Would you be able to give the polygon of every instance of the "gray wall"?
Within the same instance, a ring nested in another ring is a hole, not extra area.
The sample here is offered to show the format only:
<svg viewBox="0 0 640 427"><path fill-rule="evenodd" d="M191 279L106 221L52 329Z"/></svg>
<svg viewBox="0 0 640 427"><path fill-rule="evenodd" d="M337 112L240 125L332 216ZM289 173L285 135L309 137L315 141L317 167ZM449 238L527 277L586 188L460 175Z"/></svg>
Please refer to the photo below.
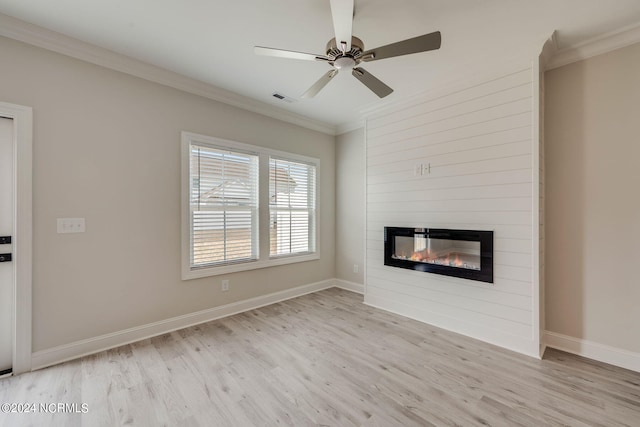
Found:
<svg viewBox="0 0 640 427"><path fill-rule="evenodd" d="M640 169L637 164L640 159L640 43L553 70L546 73L546 132L546 330L634 352L640 352L640 278L637 265L640 258Z"/></svg>
<svg viewBox="0 0 640 427"><path fill-rule="evenodd" d="M0 101L34 107L34 215L33 351L40 350L306 284L333 278L335 274L335 138L117 72L4 38L0 38ZM220 276L182 282L180 275L180 133L184 130L316 157L321 160L320 215L322 256L320 260L227 275L232 289L228 292L220 292ZM56 234L56 220L60 217L86 217L86 234Z"/></svg>
<svg viewBox="0 0 640 427"><path fill-rule="evenodd" d="M336 142L336 278L364 285L364 230L365 200L365 150L364 128L360 128L338 136ZM354 264L358 264L358 272L354 273Z"/></svg>

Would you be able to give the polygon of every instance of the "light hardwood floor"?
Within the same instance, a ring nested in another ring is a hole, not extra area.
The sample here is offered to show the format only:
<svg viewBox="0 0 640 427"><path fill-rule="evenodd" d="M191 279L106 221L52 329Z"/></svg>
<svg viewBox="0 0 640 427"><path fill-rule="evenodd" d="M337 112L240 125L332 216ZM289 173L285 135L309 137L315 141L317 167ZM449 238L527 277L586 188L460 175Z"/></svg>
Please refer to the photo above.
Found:
<svg viewBox="0 0 640 427"><path fill-rule="evenodd" d="M87 414L0 414L1 426L123 426L299 426L316 425L339 426L443 426L447 425L538 426L549 425L592 426L640 426L640 374L552 350L540 361L364 305L360 295L338 289L330 289L140 342L28 374L0 380L0 403L87 403Z"/></svg>

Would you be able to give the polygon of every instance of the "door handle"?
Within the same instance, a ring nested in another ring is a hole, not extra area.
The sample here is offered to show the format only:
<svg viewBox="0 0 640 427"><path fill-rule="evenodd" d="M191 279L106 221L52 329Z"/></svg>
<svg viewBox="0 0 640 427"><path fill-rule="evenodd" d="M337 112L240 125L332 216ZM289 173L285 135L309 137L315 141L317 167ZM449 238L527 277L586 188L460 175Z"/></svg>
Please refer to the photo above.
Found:
<svg viewBox="0 0 640 427"><path fill-rule="evenodd" d="M12 254L10 253L6 253L4 254L0 254L0 262L8 262L12 261Z"/></svg>
<svg viewBox="0 0 640 427"><path fill-rule="evenodd" d="M0 236L0 244L11 244L11 236Z"/></svg>

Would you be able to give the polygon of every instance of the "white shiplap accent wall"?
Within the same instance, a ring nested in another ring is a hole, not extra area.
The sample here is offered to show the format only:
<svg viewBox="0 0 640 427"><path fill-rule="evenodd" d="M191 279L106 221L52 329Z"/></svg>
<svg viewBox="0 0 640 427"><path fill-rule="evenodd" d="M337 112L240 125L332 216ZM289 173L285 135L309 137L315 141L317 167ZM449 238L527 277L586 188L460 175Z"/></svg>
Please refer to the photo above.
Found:
<svg viewBox="0 0 640 427"><path fill-rule="evenodd" d="M496 78L435 97L431 97L369 117L367 121L366 282L365 303L533 356L539 356L537 325L539 295L533 253L538 251L537 227L533 226L534 211L538 212L538 174L532 171L538 163L538 142L533 129L538 123L533 99L537 96L533 67L529 66ZM490 284L383 266L383 226L494 230L494 284ZM416 164L431 164L431 173L415 177Z"/></svg>

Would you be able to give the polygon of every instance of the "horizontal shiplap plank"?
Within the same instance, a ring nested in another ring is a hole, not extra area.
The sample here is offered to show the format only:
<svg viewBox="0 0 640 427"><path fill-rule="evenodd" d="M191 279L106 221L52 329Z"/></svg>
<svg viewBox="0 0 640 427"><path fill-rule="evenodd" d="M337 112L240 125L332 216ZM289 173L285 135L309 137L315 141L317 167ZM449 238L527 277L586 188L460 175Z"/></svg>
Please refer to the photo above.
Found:
<svg viewBox="0 0 640 427"><path fill-rule="evenodd" d="M504 128L515 127L517 118L525 113L527 117L531 122L531 111L532 107L530 98L527 98L509 103L488 108L463 115L430 123L416 123L417 125L398 132L383 135L375 139L371 139L367 135L367 146L372 147L384 144L389 144L413 138L452 131L465 128L476 129L482 134L482 125L501 120L505 123L513 124Z"/></svg>
<svg viewBox="0 0 640 427"><path fill-rule="evenodd" d="M467 298L474 298L496 303L503 303L508 306L525 310L531 310L531 288L519 282L504 280L494 280L494 284L465 280L461 280L457 278L429 273L386 266L381 263L373 263L369 272L371 276L392 281L398 280L398 277L404 277L403 281L428 288L461 296Z"/></svg>
<svg viewBox="0 0 640 427"><path fill-rule="evenodd" d="M494 262L494 277L517 281L520 281L524 283L532 283L532 271L533 271L531 267L520 267L501 265Z"/></svg>
<svg viewBox="0 0 640 427"><path fill-rule="evenodd" d="M449 317L449 316L422 310L418 307L390 300L383 295L365 294L365 301L366 304L408 317L416 320L448 330L488 342L503 347L529 354L535 354L530 349L535 347L532 335L524 335L509 333L502 329L488 328L476 322L470 322L465 319Z"/></svg>
<svg viewBox="0 0 640 427"><path fill-rule="evenodd" d="M387 112L383 115L369 119L368 131L374 131L379 128L384 127L391 123L395 123L408 117L414 117L436 109L465 102L473 99L486 97L488 95L526 84L532 81L531 69L523 69L508 74L504 76L454 91L445 95L440 96L391 112Z"/></svg>
<svg viewBox="0 0 640 427"><path fill-rule="evenodd" d="M413 169L387 173L381 173L375 170L368 171L367 176L367 186L374 186L383 183L403 183L409 181L417 181L424 182L434 178L450 177L455 176L467 176L467 185L474 185L474 175L486 173L528 169L530 172L531 160L531 154L526 154L494 159L484 160L468 163L438 166L432 167L430 174L421 176L415 176Z"/></svg>
<svg viewBox="0 0 640 427"><path fill-rule="evenodd" d="M516 211L510 212L486 212L478 211L456 212L399 212L377 213L367 212L367 218L373 221L386 221L392 224L404 223L405 224L413 223L426 228L434 228L428 224L437 223L450 223L455 224L472 223L483 224L485 229L494 224L511 225L531 225L531 212Z"/></svg>
<svg viewBox="0 0 640 427"><path fill-rule="evenodd" d="M431 110L419 112L415 110L410 110L409 114L398 118L398 120L379 127L368 130L368 138L374 139L390 134L402 131L415 125L415 123L433 123L483 110L497 106L503 105L526 99L531 103L531 88L526 83L515 87L503 89L484 96L478 97L465 101L448 105L434 106Z"/></svg>
<svg viewBox="0 0 640 427"><path fill-rule="evenodd" d="M532 194L532 190L531 183L515 183L487 186L481 186L450 188L438 189L439 188L408 191L391 191L386 193L376 192L372 192L367 195L367 203L391 203L409 200L422 201L451 200L465 200L488 199L510 198L525 197L531 198Z"/></svg>
<svg viewBox="0 0 640 427"><path fill-rule="evenodd" d="M498 251L494 249L494 263L502 265L518 267L532 268L532 259L531 254L525 253L526 254L506 251Z"/></svg>
<svg viewBox="0 0 640 427"><path fill-rule="evenodd" d="M429 176L428 179L420 179L413 177L405 181L399 182L387 182L381 181L374 184L367 182L367 194L372 194L394 192L419 192L424 190L437 189L468 188L472 189L477 187L486 186L525 183L532 183L532 178L531 169L514 169L510 170L482 172L478 173L455 176ZM414 195L408 194L407 201Z"/></svg>
<svg viewBox="0 0 640 427"><path fill-rule="evenodd" d="M413 175L415 166L420 163L429 164L431 169L431 173L435 173L440 168L446 166L472 163L486 160L499 159L531 154L531 141L528 139L520 141L468 150L449 153L436 156L420 156L415 153L411 156L403 159L391 160L374 166L370 165L369 170L372 175L377 175L405 171ZM420 177L427 179L430 174L428 173Z"/></svg>
<svg viewBox="0 0 640 427"><path fill-rule="evenodd" d="M531 239L505 238L495 238L494 245L494 251L507 251L515 253L524 254L531 254L532 252L533 244Z"/></svg>
<svg viewBox="0 0 640 427"><path fill-rule="evenodd" d="M451 140L444 140L435 136L429 139L421 138L414 139L410 141L404 141L401 147L397 145L393 151L386 146L373 147L367 150L367 166L372 167L390 162L414 158L433 157L451 153L456 153L471 150L476 150L486 147L497 146L519 141L530 140L531 136L529 126L523 126L519 127L500 130L485 134L477 135Z"/></svg>
<svg viewBox="0 0 640 427"><path fill-rule="evenodd" d="M418 136L367 148L366 158L373 158L390 153L402 152L422 147L429 149L438 145L461 144L462 147L471 148L465 141L470 140L488 145L492 142L511 142L527 138L522 129L526 128L530 130L531 119L530 114L523 113L513 116L500 118L475 125L456 128L444 132ZM523 137L506 137L520 134Z"/></svg>
<svg viewBox="0 0 640 427"><path fill-rule="evenodd" d="M378 283L367 283L367 296L375 296L409 305L423 312L429 312L482 326L486 328L498 329L505 333L522 336L530 332L531 328L531 324L520 323L492 316L488 314L477 311L466 310L454 305L449 305L415 297L411 294L402 293L397 290L391 290L378 286Z"/></svg>
<svg viewBox="0 0 640 427"><path fill-rule="evenodd" d="M367 285L411 296L418 299L477 313L491 313L491 316L517 323L524 324L530 324L531 320L531 311L530 307L523 309L511 307L501 302L491 302L467 296L458 295L429 288L422 286L413 282L404 282L400 280L403 276L399 276L393 281L384 278L374 277L368 277Z"/></svg>
<svg viewBox="0 0 640 427"><path fill-rule="evenodd" d="M532 198L520 197L513 198L481 199L433 200L427 201L417 200L386 202L367 202L367 209L368 213L372 214L401 211L426 213L431 212L464 212L468 211L479 212L500 212L523 211L531 212L532 206Z"/></svg>

